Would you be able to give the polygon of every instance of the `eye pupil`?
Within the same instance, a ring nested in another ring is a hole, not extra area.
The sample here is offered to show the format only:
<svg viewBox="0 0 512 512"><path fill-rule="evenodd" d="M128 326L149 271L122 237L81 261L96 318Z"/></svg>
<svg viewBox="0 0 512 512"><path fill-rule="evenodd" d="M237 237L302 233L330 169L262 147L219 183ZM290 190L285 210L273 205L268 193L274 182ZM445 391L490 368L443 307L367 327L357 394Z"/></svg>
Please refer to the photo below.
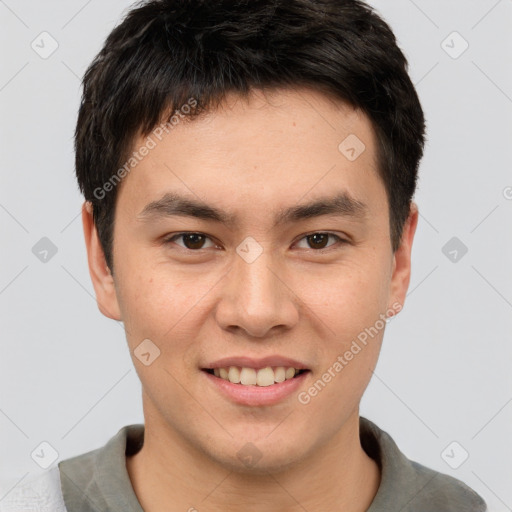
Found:
<svg viewBox="0 0 512 512"><path fill-rule="evenodd" d="M184 242L188 249L200 249L204 243L204 239L205 239L204 235L203 235L196 233L193 233L189 234L184 234L183 237Z"/></svg>
<svg viewBox="0 0 512 512"><path fill-rule="evenodd" d="M316 233L308 236L308 241L313 248L320 248L320 249L325 247L327 243L329 235L320 233Z"/></svg>

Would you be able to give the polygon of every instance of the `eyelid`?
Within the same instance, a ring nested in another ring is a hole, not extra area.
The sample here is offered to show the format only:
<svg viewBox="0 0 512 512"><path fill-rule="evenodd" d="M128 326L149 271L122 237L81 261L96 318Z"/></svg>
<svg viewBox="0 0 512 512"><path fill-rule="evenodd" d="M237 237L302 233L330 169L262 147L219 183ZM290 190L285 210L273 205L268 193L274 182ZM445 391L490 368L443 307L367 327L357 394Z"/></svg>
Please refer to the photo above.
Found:
<svg viewBox="0 0 512 512"><path fill-rule="evenodd" d="M311 251L315 253L321 253L325 251L329 251L332 248L336 247L338 245L342 245L350 243L348 240L335 233L327 231L319 231L317 230L303 235L298 239L299 240L292 245L294 245L306 238L313 235L318 234L326 235L334 237L337 239L337 243L332 244L324 248L318 249L309 248L305 249Z"/></svg>

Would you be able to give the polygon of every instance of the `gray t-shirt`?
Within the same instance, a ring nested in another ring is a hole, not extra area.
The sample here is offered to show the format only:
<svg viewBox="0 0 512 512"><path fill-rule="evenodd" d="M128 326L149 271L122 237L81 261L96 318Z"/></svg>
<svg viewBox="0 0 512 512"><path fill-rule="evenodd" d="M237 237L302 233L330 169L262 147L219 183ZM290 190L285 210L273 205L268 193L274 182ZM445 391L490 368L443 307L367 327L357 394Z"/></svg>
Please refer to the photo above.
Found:
<svg viewBox="0 0 512 512"><path fill-rule="evenodd" d="M136 453L141 449L144 439L144 424L124 426L104 447L62 461L53 469L51 486L25 486L13 492L4 503L0 502L0 511L12 512L27 509L18 507L36 507L28 510L75 512L143 512L133 489L126 467L126 456ZM488 509L481 497L464 483L448 475L434 471L405 457L390 436L366 418L360 417L360 433L361 443L367 454L377 462L381 471L381 484L368 512L484 512ZM46 509L48 503L54 504Z"/></svg>

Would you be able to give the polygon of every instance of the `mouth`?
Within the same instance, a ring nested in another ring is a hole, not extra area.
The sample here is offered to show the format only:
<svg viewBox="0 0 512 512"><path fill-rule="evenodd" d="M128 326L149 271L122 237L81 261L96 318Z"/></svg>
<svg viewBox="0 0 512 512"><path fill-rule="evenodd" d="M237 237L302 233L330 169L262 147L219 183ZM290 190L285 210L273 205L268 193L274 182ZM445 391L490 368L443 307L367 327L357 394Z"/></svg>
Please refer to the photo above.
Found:
<svg viewBox="0 0 512 512"><path fill-rule="evenodd" d="M310 371L309 369L280 366L267 366L259 369L250 367L230 366L225 367L205 368L201 370L217 378L239 386L266 387L278 385L290 380L296 379L301 375Z"/></svg>
<svg viewBox="0 0 512 512"><path fill-rule="evenodd" d="M232 364L228 366L223 361L222 365L209 368L202 368L200 373L205 376L205 392L210 389L219 394L230 402L239 406L264 407L276 405L290 399L307 385L307 380L311 370L303 367L299 368L292 366L272 366L267 365L263 366L245 360L243 364L253 364L253 366L236 366ZM239 359L236 363L242 363ZM302 366L296 362L296 366Z"/></svg>

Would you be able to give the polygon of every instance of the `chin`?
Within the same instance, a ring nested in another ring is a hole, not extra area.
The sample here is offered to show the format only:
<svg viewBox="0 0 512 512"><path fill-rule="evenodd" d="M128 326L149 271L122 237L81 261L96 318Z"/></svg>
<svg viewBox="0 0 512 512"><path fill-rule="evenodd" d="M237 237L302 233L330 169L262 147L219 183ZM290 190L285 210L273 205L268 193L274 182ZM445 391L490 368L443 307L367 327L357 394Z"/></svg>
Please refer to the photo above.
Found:
<svg viewBox="0 0 512 512"><path fill-rule="evenodd" d="M295 440L290 436L271 441L263 436L251 441L246 432L243 440L238 441L235 436L228 445L220 446L215 450L210 449L208 455L218 464L235 473L251 475L265 475L282 472L298 464L304 454L298 452L297 447L304 448L304 440Z"/></svg>

